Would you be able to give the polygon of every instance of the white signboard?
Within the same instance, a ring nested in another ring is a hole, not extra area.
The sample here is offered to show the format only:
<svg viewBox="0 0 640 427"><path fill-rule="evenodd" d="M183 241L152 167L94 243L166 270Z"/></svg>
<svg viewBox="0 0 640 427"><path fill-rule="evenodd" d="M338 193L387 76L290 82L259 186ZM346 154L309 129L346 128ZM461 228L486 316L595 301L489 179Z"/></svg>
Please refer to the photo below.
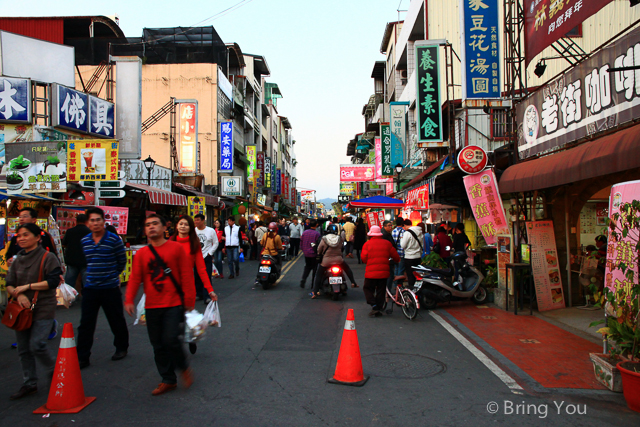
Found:
<svg viewBox="0 0 640 427"><path fill-rule="evenodd" d="M243 178L240 176L221 176L222 184L222 196L242 196L243 194L242 189L243 185Z"/></svg>
<svg viewBox="0 0 640 427"><path fill-rule="evenodd" d="M111 60L116 62L116 138L119 142L119 159L139 159L141 155L141 139L142 105L141 73L142 62L140 58L135 56L129 57L111 57Z"/></svg>

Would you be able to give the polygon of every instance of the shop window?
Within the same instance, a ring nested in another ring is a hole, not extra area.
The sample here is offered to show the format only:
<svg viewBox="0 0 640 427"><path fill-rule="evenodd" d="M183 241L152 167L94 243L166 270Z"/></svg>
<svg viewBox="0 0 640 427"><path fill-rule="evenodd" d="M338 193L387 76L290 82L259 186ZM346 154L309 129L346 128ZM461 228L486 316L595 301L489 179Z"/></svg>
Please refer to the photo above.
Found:
<svg viewBox="0 0 640 427"><path fill-rule="evenodd" d="M565 37L569 37L574 38L582 37L582 23L579 24L567 33L566 32Z"/></svg>
<svg viewBox="0 0 640 427"><path fill-rule="evenodd" d="M491 138L495 140L504 140L508 139L511 135L512 131L512 126L510 114L510 110L504 109L493 109L490 116L491 118Z"/></svg>

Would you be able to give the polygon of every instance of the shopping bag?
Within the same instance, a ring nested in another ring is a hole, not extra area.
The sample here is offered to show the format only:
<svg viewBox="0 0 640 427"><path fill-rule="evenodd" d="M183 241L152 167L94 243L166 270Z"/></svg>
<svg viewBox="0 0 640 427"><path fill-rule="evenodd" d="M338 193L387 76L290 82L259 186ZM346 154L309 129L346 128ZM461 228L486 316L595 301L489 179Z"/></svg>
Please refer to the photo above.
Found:
<svg viewBox="0 0 640 427"><path fill-rule="evenodd" d="M205 331L208 325L204 319L204 315L196 310L191 310L193 311L188 311L185 315L185 328L184 341L187 343L195 342L201 340L204 336Z"/></svg>
<svg viewBox="0 0 640 427"><path fill-rule="evenodd" d="M136 320L134 321L134 325L140 324L142 325L146 325L146 317L145 306L146 296L147 295L143 294L137 306L136 315Z"/></svg>
<svg viewBox="0 0 640 427"><path fill-rule="evenodd" d="M208 304L204 314L204 319L209 326L221 327L221 322L219 310L217 301L212 301Z"/></svg>
<svg viewBox="0 0 640 427"><path fill-rule="evenodd" d="M63 282L57 287L56 293L57 305L63 305L68 308L75 300L78 294L78 293L73 287Z"/></svg>
<svg viewBox="0 0 640 427"><path fill-rule="evenodd" d="M239 262L245 262L244 253L240 253L239 258Z"/></svg>
<svg viewBox="0 0 640 427"><path fill-rule="evenodd" d="M212 277L215 277L219 276L219 273L214 263L212 266Z"/></svg>

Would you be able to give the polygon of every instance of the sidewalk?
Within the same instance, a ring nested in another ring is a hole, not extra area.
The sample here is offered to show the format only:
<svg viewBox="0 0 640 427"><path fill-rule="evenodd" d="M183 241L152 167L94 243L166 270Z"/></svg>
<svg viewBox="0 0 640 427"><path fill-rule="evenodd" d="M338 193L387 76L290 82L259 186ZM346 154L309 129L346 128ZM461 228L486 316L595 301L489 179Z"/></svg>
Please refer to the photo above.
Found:
<svg viewBox="0 0 640 427"><path fill-rule="evenodd" d="M550 315L546 313L534 316L526 315L516 315L496 307L476 306L469 302L460 302L444 306L437 311L450 323L474 342L476 346L512 372L518 382L536 389L578 389L605 390L595 379L589 353L602 351L597 338L590 336L582 337L551 323L556 323L584 335L577 330L585 320L586 324L583 330L587 330L589 318L595 316L594 312L584 312L579 309L576 315L571 308L565 313L554 312Z"/></svg>

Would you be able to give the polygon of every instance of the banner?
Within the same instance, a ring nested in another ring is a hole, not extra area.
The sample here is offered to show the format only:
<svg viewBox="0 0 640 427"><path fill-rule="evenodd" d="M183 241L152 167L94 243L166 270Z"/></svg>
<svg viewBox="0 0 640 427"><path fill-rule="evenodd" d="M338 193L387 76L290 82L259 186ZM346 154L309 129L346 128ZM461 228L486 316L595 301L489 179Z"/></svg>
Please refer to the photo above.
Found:
<svg viewBox="0 0 640 427"><path fill-rule="evenodd" d="M405 115L407 102L390 102L390 128L392 149L391 154L391 165L393 169L398 164L404 164L404 160L403 147L405 143L406 128Z"/></svg>
<svg viewBox="0 0 640 427"><path fill-rule="evenodd" d="M59 141L55 142L17 142L6 144L6 163L5 170L8 194L20 194L24 192L66 192L67 183L66 177L67 167L67 160L66 141Z"/></svg>
<svg viewBox="0 0 640 427"><path fill-rule="evenodd" d="M631 288L638 283L638 252L635 248L635 243L638 241L639 233L638 229L632 229L626 237L622 237L616 241L610 239L608 243L605 273L605 286L615 293L622 288L629 298L631 295ZM613 215L617 213L624 215L620 208L623 204L632 202L635 200L640 200L640 181L631 181L614 185L611 190L609 209L610 218L613 222ZM621 263L633 268L634 274L634 280L630 282L623 271L616 268ZM616 233L622 234L619 227L616 226Z"/></svg>
<svg viewBox="0 0 640 427"><path fill-rule="evenodd" d="M374 180L375 170L375 165L371 164L341 164L340 167L340 182L365 182Z"/></svg>
<svg viewBox="0 0 640 427"><path fill-rule="evenodd" d="M178 109L178 120L177 151L179 159L179 173L198 173L198 137L197 133L198 113L198 105L196 100L192 102L176 102Z"/></svg>
<svg viewBox="0 0 640 427"><path fill-rule="evenodd" d="M381 222L379 222L378 212L370 212L368 213L367 214L367 222L370 230L372 226L378 226L382 227Z"/></svg>
<svg viewBox="0 0 640 427"><path fill-rule="evenodd" d="M203 197L193 196L187 196L188 204L188 216L194 217L198 214L206 215L205 199Z"/></svg>
<svg viewBox="0 0 640 427"><path fill-rule="evenodd" d="M428 185L424 185L417 188L408 191L406 200L404 206L405 210L409 208L416 210L429 210L429 190Z"/></svg>
<svg viewBox="0 0 640 427"><path fill-rule="evenodd" d="M380 123L381 145L381 166L382 176L385 177L391 176L392 178L394 174L394 165L392 165L392 146L390 126L389 123Z"/></svg>
<svg viewBox="0 0 640 427"><path fill-rule="evenodd" d="M501 98L501 86L500 81L501 71L499 55L500 51L499 12L498 0L460 0L461 41L462 85L462 100L469 98L476 99Z"/></svg>
<svg viewBox="0 0 640 427"><path fill-rule="evenodd" d="M219 172L226 173L233 173L233 155L234 151L233 142L233 122L220 122L220 168Z"/></svg>
<svg viewBox="0 0 640 427"><path fill-rule="evenodd" d="M439 66L439 45L430 45L427 40L424 44L418 44L422 42L416 42L415 47L416 76L417 92L416 101L418 140L419 143L439 142L443 141L441 97ZM434 147L438 147L441 144L435 144Z"/></svg>
<svg viewBox="0 0 640 427"><path fill-rule="evenodd" d="M588 18L613 0L524 0L525 24L525 55L527 65L539 53Z"/></svg>
<svg viewBox="0 0 640 427"><path fill-rule="evenodd" d="M381 138L377 137L375 139L375 157L374 159L375 163L375 167L376 176L375 183L382 183L393 182L393 177L389 178L383 178L382 173L382 147Z"/></svg>
<svg viewBox="0 0 640 427"><path fill-rule="evenodd" d="M552 221L536 221L532 222L526 222L527 236L528 243L531 245L531 263L534 280L536 297L539 311L546 311L556 309L565 308L565 305L557 252L554 229Z"/></svg>
<svg viewBox="0 0 640 427"><path fill-rule="evenodd" d="M265 157L264 152L257 152L256 157L256 172L257 177L256 184L257 187L261 187L265 186Z"/></svg>
<svg viewBox="0 0 640 427"><path fill-rule="evenodd" d="M314 199L314 190L301 190L300 193L301 195L301 199L305 201L313 201Z"/></svg>
<svg viewBox="0 0 640 427"><path fill-rule="evenodd" d="M118 158L119 154L118 149L118 142L113 140L68 140L67 157L68 157L67 168L67 179L72 182L83 181L118 181Z"/></svg>
<svg viewBox="0 0 640 427"><path fill-rule="evenodd" d="M257 147L254 145L250 145L245 147L246 151L246 155L249 162L247 166L247 177L249 181L252 181L253 179L254 170L256 169L256 161L257 163L256 155L256 151Z"/></svg>
<svg viewBox="0 0 640 427"><path fill-rule="evenodd" d="M510 234L508 224L506 220L503 206L499 191L498 191L496 178L493 170L489 170L480 173L463 177L465 187L474 216L488 246L489 245L496 245L496 234Z"/></svg>

